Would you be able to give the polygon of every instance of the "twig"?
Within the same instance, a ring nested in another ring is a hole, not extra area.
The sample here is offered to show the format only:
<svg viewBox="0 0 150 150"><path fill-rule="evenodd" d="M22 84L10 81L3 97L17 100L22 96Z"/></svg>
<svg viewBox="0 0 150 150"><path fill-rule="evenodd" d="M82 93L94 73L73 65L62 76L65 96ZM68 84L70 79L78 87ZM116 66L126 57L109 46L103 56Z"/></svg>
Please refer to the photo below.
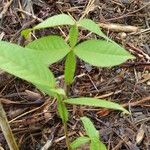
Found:
<svg viewBox="0 0 150 150"><path fill-rule="evenodd" d="M0 35L0 40L2 40L5 34L3 31Z"/></svg>
<svg viewBox="0 0 150 150"><path fill-rule="evenodd" d="M0 123L1 129L7 142L8 146L9 146L10 150L19 150L19 149L16 142L10 127L8 122L6 114L0 101Z"/></svg>
<svg viewBox="0 0 150 150"><path fill-rule="evenodd" d="M150 96L146 97L140 100L129 103L122 104L123 107L125 108L129 106L137 106L141 105L145 102L146 102L150 101ZM112 113L112 110L104 109L102 110L98 112L97 111L97 115L104 116L108 115L111 111Z"/></svg>
<svg viewBox="0 0 150 150"><path fill-rule="evenodd" d="M110 23L110 24L103 23L99 23L100 27L106 29L116 32L128 32L126 33L133 32L137 32L142 30L140 29L139 28L134 26L129 26L128 24L128 26L117 24Z"/></svg>
<svg viewBox="0 0 150 150"><path fill-rule="evenodd" d="M18 9L17 10L33 18L34 19L38 20L36 21L42 22L44 20L40 18L39 18L36 16L28 12L21 9L16 8Z"/></svg>
<svg viewBox="0 0 150 150"><path fill-rule="evenodd" d="M142 29L136 33L130 33L130 35L136 35L145 33L146 34L150 32L150 28L146 28L148 29Z"/></svg>
<svg viewBox="0 0 150 150"><path fill-rule="evenodd" d="M14 0L11 0L8 2L7 3L4 7L1 13L0 14L0 19L2 19L4 15L7 11L9 7L13 1Z"/></svg>
<svg viewBox="0 0 150 150"><path fill-rule="evenodd" d="M54 143L57 143L65 139L67 137L63 136L59 138L55 140L54 139ZM77 133L73 131L74 132L69 133L68 135L69 137Z"/></svg>
<svg viewBox="0 0 150 150"><path fill-rule="evenodd" d="M141 50L133 45L134 44L128 43L126 45L135 52L141 55L149 61L150 61L150 56L149 55L145 53Z"/></svg>
<svg viewBox="0 0 150 150"><path fill-rule="evenodd" d="M127 103L126 103L122 105L123 107L132 106L136 106L140 105L145 102L150 101L150 96L146 97L142 99L135 102Z"/></svg>
<svg viewBox="0 0 150 150"><path fill-rule="evenodd" d="M94 4L95 0L89 0L89 1L85 9L85 10L79 20L82 20L91 10L94 6Z"/></svg>
<svg viewBox="0 0 150 150"><path fill-rule="evenodd" d="M149 2L140 8L132 12L130 12L121 16L109 19L107 19L107 21L111 21L121 19L125 17L130 16L132 14L136 13L141 10L148 6L149 4L150 6L150 2Z"/></svg>

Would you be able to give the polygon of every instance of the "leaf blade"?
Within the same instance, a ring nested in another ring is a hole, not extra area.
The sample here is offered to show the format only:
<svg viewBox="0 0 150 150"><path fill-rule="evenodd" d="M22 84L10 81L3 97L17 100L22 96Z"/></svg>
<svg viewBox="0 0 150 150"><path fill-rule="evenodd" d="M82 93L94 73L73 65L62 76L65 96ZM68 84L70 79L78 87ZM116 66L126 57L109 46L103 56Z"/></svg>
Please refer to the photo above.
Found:
<svg viewBox="0 0 150 150"><path fill-rule="evenodd" d="M41 29L51 27L57 26L68 25L74 25L75 23L71 16L64 14L58 14L60 15L55 15L45 20L41 23L37 25L33 28L34 30L37 29Z"/></svg>
<svg viewBox="0 0 150 150"><path fill-rule="evenodd" d="M85 19L87 18L83 19L77 22L78 26L82 27L100 36L106 39L107 40L111 40L103 33L98 25L99 24L97 24L93 21L90 19Z"/></svg>
<svg viewBox="0 0 150 150"><path fill-rule="evenodd" d="M81 137L80 137L75 140L71 143L71 147L73 150L79 147L84 144L88 143L90 140L88 137L83 136Z"/></svg>
<svg viewBox="0 0 150 150"><path fill-rule="evenodd" d="M102 146L103 146L101 141L100 140L99 132L98 132L94 126L94 125L90 119L86 117L81 117L81 120L83 124L87 134L90 138L91 143L90 144L90 150L94 150L92 149L96 150L100 150Z"/></svg>
<svg viewBox="0 0 150 150"><path fill-rule="evenodd" d="M81 117L81 120L83 124L87 134L90 138L92 140L94 138L99 139L99 133L98 132L89 118L85 117Z"/></svg>
<svg viewBox="0 0 150 150"><path fill-rule="evenodd" d="M32 49L37 50L37 54L38 54L40 58L41 56L42 61L45 62L46 65L51 64L58 61L64 57L65 57L66 54L69 53L69 49L70 49L69 45L66 43L64 39L59 36L46 36L41 38L40 38L36 40L35 40L27 45L25 46L28 48Z"/></svg>
<svg viewBox="0 0 150 150"><path fill-rule="evenodd" d="M119 110L124 112L125 113L129 114L129 112L120 105L116 103L110 102L106 100L97 99L95 98L84 97L80 98L72 98L64 100L65 103L70 104L82 105L89 106L99 107L111 109Z"/></svg>
<svg viewBox="0 0 150 150"><path fill-rule="evenodd" d="M122 63L129 59L133 59L134 58L130 53L126 51L121 47L119 45L113 44L113 43L101 40L88 40L84 42L81 42L83 43L77 45L74 49L74 53L81 59L95 66L105 67L109 67L121 64Z"/></svg>
<svg viewBox="0 0 150 150"><path fill-rule="evenodd" d="M101 141L97 140L92 140L90 144L90 150L107 150L106 145L105 147L105 143L104 145Z"/></svg>
<svg viewBox="0 0 150 150"><path fill-rule="evenodd" d="M33 29L29 28L21 31L21 35L26 39L27 39L29 35L32 30Z"/></svg>
<svg viewBox="0 0 150 150"><path fill-rule="evenodd" d="M68 53L65 63L65 83L68 85L72 83L74 79L74 75L76 67L76 59L75 55L73 51L70 51L70 53Z"/></svg>
<svg viewBox="0 0 150 150"><path fill-rule="evenodd" d="M68 111L64 102L63 101L61 96L59 95L57 95L58 107L57 105L58 112L60 116L60 118L61 118L63 123L66 123L68 120Z"/></svg>
<svg viewBox="0 0 150 150"><path fill-rule="evenodd" d="M70 30L69 33L69 42L71 47L73 47L77 44L78 38L78 27L75 25L73 25Z"/></svg>
<svg viewBox="0 0 150 150"><path fill-rule="evenodd" d="M29 49L24 49L24 48L17 45L2 41L0 41L0 68L6 71L11 74L28 81L37 86L38 86L39 89L55 88L55 81L54 77L52 73L47 67L43 65L38 57L34 55L34 51L33 51Z"/></svg>

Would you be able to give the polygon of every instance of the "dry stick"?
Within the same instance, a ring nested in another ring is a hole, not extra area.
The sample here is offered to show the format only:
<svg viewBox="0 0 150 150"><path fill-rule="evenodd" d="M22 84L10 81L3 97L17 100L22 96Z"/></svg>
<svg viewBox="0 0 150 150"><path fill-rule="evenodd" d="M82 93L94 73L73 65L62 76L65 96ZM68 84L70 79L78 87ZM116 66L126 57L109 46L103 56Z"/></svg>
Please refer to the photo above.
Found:
<svg viewBox="0 0 150 150"><path fill-rule="evenodd" d="M10 127L8 122L6 114L0 101L0 123L1 129L7 142L8 146L9 146L10 150L19 150L19 149L16 142Z"/></svg>
<svg viewBox="0 0 150 150"><path fill-rule="evenodd" d="M129 103L122 104L123 107L132 106L136 106L140 105L145 102L150 101L150 96L146 97L138 101Z"/></svg>
<svg viewBox="0 0 150 150"><path fill-rule="evenodd" d="M129 106L134 106L132 107L141 105L145 102L146 102L150 101L150 96L143 98L140 100L134 102L122 104L120 105L125 108ZM98 115L103 114L103 113L107 115L111 112L113 111L111 110L105 109L100 111L96 114Z"/></svg>
<svg viewBox="0 0 150 150"><path fill-rule="evenodd" d="M18 9L18 11L23 13L33 18L34 19L35 19L40 22L44 21L42 20L44 19L39 18L36 16L26 11L16 8L17 11Z"/></svg>
<svg viewBox="0 0 150 150"><path fill-rule="evenodd" d="M118 32L125 32L129 33L131 32L135 33L138 32L143 31L146 29L141 29L138 27L126 25L115 24L111 23L107 24L109 23L99 23L99 26L102 28L107 29L111 31ZM23 10L17 8L17 10L23 13L24 13L29 16L33 18L34 19L35 19L40 22L44 21L42 20L44 19L39 18L36 16L30 13ZM80 19L83 19L87 13L91 10L87 8L89 8L89 3L85 11L81 17ZM62 35L66 35L63 33L62 29L61 32L64 34ZM93 2L90 4L93 4L94 0ZM61 29L60 27L59 29ZM65 37L67 36L63 36Z"/></svg>
<svg viewBox="0 0 150 150"><path fill-rule="evenodd" d="M104 23L99 23L100 27L106 29L116 32L128 32L126 33L133 32L137 32L142 30L138 27L126 25L123 25L111 23L106 23L108 24Z"/></svg>
<svg viewBox="0 0 150 150"><path fill-rule="evenodd" d="M85 9L85 10L79 20L82 20L90 11L95 1L96 0L89 0L89 1Z"/></svg>
<svg viewBox="0 0 150 150"><path fill-rule="evenodd" d="M141 10L148 6L149 4L150 6L150 2L149 2L140 8L132 12L130 12L121 16L109 19L107 19L107 21L111 21L124 18L125 17L130 16L132 14L136 13Z"/></svg>
<svg viewBox="0 0 150 150"><path fill-rule="evenodd" d="M2 19L4 14L6 13L9 7L13 1L14 0L11 0L8 2L7 3L4 7L1 13L0 14L0 19Z"/></svg>

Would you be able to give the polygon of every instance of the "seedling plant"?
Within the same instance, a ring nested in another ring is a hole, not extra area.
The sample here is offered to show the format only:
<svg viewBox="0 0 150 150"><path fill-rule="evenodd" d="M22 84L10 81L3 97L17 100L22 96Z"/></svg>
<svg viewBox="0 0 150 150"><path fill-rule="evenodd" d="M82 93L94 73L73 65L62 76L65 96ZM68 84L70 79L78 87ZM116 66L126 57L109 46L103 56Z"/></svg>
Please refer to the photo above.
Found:
<svg viewBox="0 0 150 150"><path fill-rule="evenodd" d="M90 150L106 150L105 146L100 140L98 132L94 127L91 121L86 117L81 118L85 128L87 136L80 137L71 143L68 136L67 124L68 118L68 111L66 106L69 104L74 105L81 105L97 107L120 110L128 114L129 112L120 105L106 100L102 100L94 98L87 97L71 98L67 97L68 89L67 90L57 87L55 79L53 74L48 68L49 65L59 61L63 58L65 58L65 68L64 73L66 86L68 87L73 83L76 66L76 59L77 57L86 62L94 66L103 67L110 67L118 65L124 62L129 59L135 58L128 52L126 50L110 39L104 34L96 23L89 19L82 19L77 21L71 16L64 14L59 14L61 15L56 15L49 18L32 28L28 29L22 31L22 35L26 38L28 38L28 35L33 31L51 27L68 25L70 29L67 42L61 36L55 35L51 35L39 38L31 42L24 47L4 41L0 41L0 68L11 74L30 82L34 85L40 90L45 93L56 98L58 105L58 111L59 115L62 120L64 127L64 131L66 138L66 145L68 150L75 149L86 143L90 143ZM94 39L86 40L82 42L78 41L79 30L80 28L88 30L93 33L94 33L104 39Z"/></svg>

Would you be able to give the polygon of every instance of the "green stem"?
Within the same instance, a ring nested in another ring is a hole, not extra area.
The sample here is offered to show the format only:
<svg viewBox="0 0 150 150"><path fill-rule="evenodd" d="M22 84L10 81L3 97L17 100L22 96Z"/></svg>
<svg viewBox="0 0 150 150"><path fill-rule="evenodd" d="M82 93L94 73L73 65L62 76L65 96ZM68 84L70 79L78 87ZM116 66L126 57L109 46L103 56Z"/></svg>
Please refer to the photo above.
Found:
<svg viewBox="0 0 150 150"><path fill-rule="evenodd" d="M69 137L68 133L67 124L65 121L63 124L64 127L64 131L66 139L66 145L68 149L69 150L71 150L70 145Z"/></svg>
<svg viewBox="0 0 150 150"><path fill-rule="evenodd" d="M1 129L7 142L8 146L9 146L10 150L19 150L19 149L16 142L10 127L8 122L6 114L0 101L0 123Z"/></svg>
<svg viewBox="0 0 150 150"><path fill-rule="evenodd" d="M57 95L58 103L58 110L59 114L61 117L63 124L64 128L64 132L66 141L66 145L68 150L71 150L70 145L68 131L67 126L68 114L66 117L66 113L68 113L68 111L66 107L64 101L63 103L63 99L61 95Z"/></svg>
<svg viewBox="0 0 150 150"><path fill-rule="evenodd" d="M64 85L67 86L65 88L66 96L69 97L69 95L71 88L71 84L66 85L68 84Z"/></svg>

